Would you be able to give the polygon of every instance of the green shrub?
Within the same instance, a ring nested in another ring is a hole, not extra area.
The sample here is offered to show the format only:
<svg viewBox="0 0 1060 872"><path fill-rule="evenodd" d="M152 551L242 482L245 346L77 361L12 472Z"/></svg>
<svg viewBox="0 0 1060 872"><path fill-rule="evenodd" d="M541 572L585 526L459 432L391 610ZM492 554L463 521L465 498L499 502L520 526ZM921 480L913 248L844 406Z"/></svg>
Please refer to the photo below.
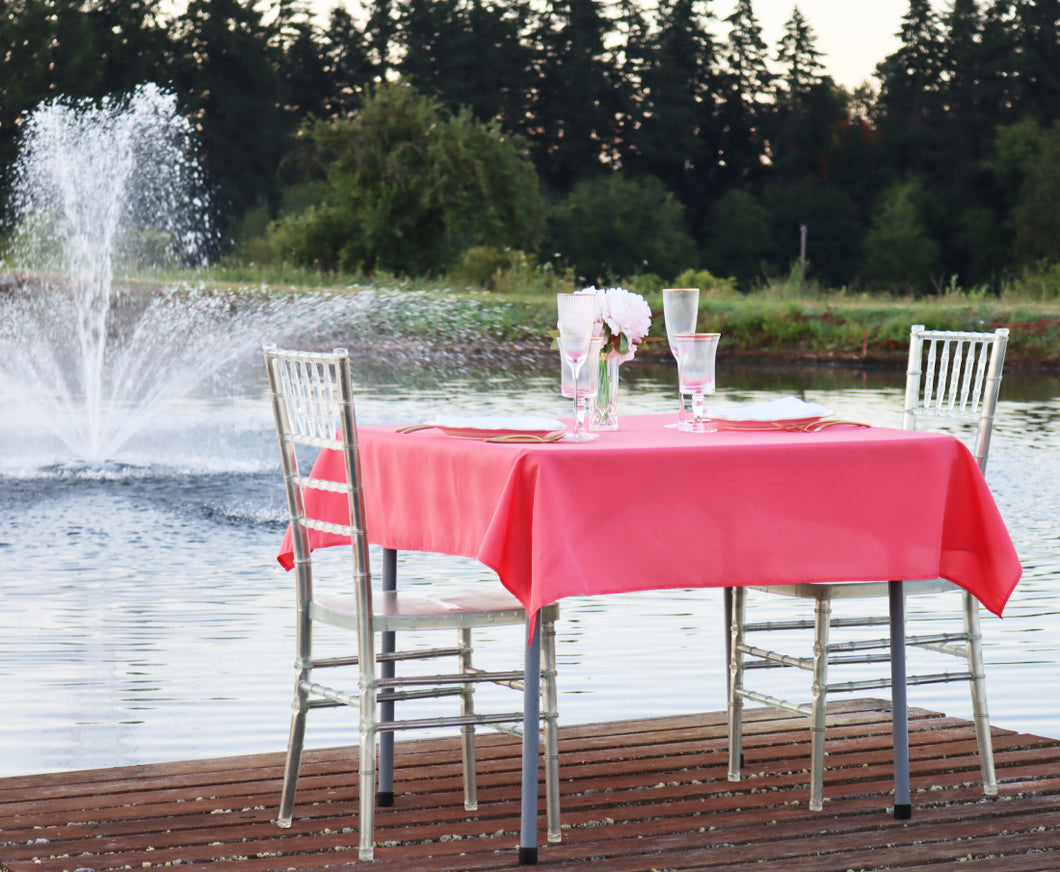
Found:
<svg viewBox="0 0 1060 872"><path fill-rule="evenodd" d="M737 294L736 280L732 278L719 278L714 276L706 269L695 270L687 269L676 277L672 286L680 288L691 287L700 289L701 297L706 296L716 298L723 298Z"/></svg>

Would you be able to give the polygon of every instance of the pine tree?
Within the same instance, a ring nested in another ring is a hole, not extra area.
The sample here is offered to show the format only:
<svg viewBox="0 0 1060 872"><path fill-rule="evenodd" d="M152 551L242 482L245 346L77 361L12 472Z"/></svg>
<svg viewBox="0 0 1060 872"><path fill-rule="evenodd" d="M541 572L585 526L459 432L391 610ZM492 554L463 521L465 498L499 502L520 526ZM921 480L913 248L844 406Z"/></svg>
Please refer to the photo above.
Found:
<svg viewBox="0 0 1060 872"><path fill-rule="evenodd" d="M557 194L568 192L576 181L602 172L618 160L619 117L623 102L612 56L605 43L611 28L599 0L551 0L538 21L534 38L537 62L531 125L527 131L533 146L535 162L547 190Z"/></svg>
<svg viewBox="0 0 1060 872"><path fill-rule="evenodd" d="M349 12L344 7L335 7L330 14L327 28L324 33L324 66L329 81L323 116L329 118L344 117L363 105L368 87L374 79L376 67L370 60L368 42L365 32L357 26Z"/></svg>
<svg viewBox="0 0 1060 872"><path fill-rule="evenodd" d="M761 173L765 144L764 125L772 104L771 96L773 79L768 63L768 48L762 36L762 30L753 11L751 0L738 0L735 10L725 21L730 27L727 39L720 53L721 62L719 119L722 139L721 154L721 173L726 185L753 182Z"/></svg>
<svg viewBox="0 0 1060 872"><path fill-rule="evenodd" d="M179 53L176 79L190 111L200 126L204 168L215 191L214 203L220 212L221 226L229 226L251 209L269 203L277 193L277 166L289 142L292 127L282 111L283 87L279 72L279 49L273 44L273 34L254 5L233 0L190 0L185 13L176 20Z"/></svg>
<svg viewBox="0 0 1060 872"><path fill-rule="evenodd" d="M721 145L715 109L716 77L715 45L707 27L706 5L689 0L673 0L661 7L658 28L651 41L650 61L642 74L643 112L639 129L631 137L630 144L635 150L629 160L630 169L658 178L693 211L693 221L698 221L714 177Z"/></svg>
<svg viewBox="0 0 1060 872"><path fill-rule="evenodd" d="M882 84L879 100L879 125L892 158L900 171L920 171L930 173L936 169L940 158L939 149L938 125L942 111L940 96L942 81L940 60L944 51L940 24L928 0L911 0L899 34L901 41L899 49L876 68Z"/></svg>

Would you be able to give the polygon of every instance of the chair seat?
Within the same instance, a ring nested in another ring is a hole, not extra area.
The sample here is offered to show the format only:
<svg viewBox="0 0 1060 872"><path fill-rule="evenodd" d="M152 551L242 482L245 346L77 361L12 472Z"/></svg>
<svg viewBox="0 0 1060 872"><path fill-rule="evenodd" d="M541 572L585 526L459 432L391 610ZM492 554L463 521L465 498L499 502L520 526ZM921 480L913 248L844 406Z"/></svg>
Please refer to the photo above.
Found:
<svg viewBox="0 0 1060 872"><path fill-rule="evenodd" d="M436 593L420 592L414 590L376 592L373 598L374 618L373 622L377 631L390 631L427 628L456 629L490 625L520 624L525 622L526 614L522 604L507 591L487 585L440 590ZM354 594L316 599L310 603L311 618L334 626L357 628L357 603ZM558 609L555 605L545 607L553 615Z"/></svg>
<svg viewBox="0 0 1060 872"><path fill-rule="evenodd" d="M790 585L760 586L749 586L748 589L767 593L804 599L814 599L829 598L834 599L880 597L888 596L888 582L838 582L836 583L814 583ZM902 588L907 595L917 595L950 591L959 589L956 585L944 579L905 581Z"/></svg>

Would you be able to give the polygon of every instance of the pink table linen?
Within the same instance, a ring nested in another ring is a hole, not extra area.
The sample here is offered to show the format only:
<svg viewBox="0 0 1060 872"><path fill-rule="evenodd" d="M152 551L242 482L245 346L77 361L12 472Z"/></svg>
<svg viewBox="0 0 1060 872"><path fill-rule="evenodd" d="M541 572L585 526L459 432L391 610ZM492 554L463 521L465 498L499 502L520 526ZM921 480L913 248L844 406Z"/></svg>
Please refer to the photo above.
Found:
<svg viewBox="0 0 1060 872"><path fill-rule="evenodd" d="M953 436L877 428L834 426L817 432L747 431L689 434L663 428L672 416L631 416L592 443L505 444L456 439L432 429L402 435L390 427L361 427L359 433L369 541L387 548L456 554L475 558L491 568L530 613L567 596L657 589L820 582L946 578L973 593L988 610L1000 615L1021 574L1019 559L990 492L968 449ZM306 508L314 517L344 523L349 519L344 496L313 490ZM341 454L325 450L315 464L313 476L335 479L344 475ZM315 533L312 547L343 544L337 536ZM293 561L289 531L278 559L288 569Z"/></svg>

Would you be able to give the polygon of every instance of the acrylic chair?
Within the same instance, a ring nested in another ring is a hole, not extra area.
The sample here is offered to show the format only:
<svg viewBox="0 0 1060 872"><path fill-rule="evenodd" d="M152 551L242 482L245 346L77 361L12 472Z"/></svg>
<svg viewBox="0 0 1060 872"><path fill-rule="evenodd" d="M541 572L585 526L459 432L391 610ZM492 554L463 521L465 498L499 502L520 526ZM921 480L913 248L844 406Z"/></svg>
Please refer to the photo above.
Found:
<svg viewBox="0 0 1060 872"><path fill-rule="evenodd" d="M477 809L474 727L486 726L517 735L521 734L523 670L487 671L473 667L471 637L473 628L526 624L526 614L521 604L499 585L481 584L460 589L443 582L428 588L417 584L414 594L396 589L396 552L384 550L382 589L372 590L350 363L345 348L330 353L285 351L268 344L264 350L281 453L293 539L297 598L297 647L295 695L278 825L291 826L308 710L320 707L350 706L359 711L359 856L363 861L373 859L375 805L393 805L393 731L453 727L461 728L465 809ZM559 610L553 605L540 610L542 682L541 722L545 753L547 825L549 841L560 841L554 623ZM338 580L345 593L318 594L315 588L314 557L309 542L310 529L350 537L351 574ZM347 476L343 484L315 479L299 470L299 451L328 449L343 452ZM307 517L304 493L313 489L345 494L349 507L350 524L334 524ZM474 710L473 687L485 681L519 691L517 710L485 713ZM324 658L314 653L314 627L324 625L353 633L356 653ZM459 696L459 714L397 719L394 707L411 701ZM399 632L414 630L418 638L431 631L455 631L455 644L395 650ZM395 663L416 664L440 659L454 661L454 672L395 676ZM340 687L336 677L345 669L348 678Z"/></svg>
<svg viewBox="0 0 1060 872"><path fill-rule="evenodd" d="M845 582L727 589L727 616L730 622L729 653L729 781L739 781L743 757L743 704L746 699L811 718L811 762L810 809L822 809L827 694L891 687L890 676L832 683L828 672L831 666L890 662L890 639L858 638L848 641L833 641L830 630L887 625L888 582ZM981 469L985 474L1009 330L1003 327L993 332L930 331L917 324L911 330L903 429L919 429L937 422L961 422L972 431L971 449ZM909 675L906 682L912 685L966 680L970 686L984 794L996 795L997 787L989 722L977 600L972 595L943 579L905 581L903 588L906 595L948 591L963 597L963 627L960 631L906 636L906 645L961 658L967 664L964 670ZM787 667L802 670L811 674L810 703L793 703L746 686L749 670ZM815 618L748 622L749 591L813 600ZM813 652L793 654L775 650L760 641L768 631L783 631L789 644L793 632L813 630ZM883 598L883 610L866 616L837 617L832 615L832 600ZM855 629L852 634L873 635Z"/></svg>

